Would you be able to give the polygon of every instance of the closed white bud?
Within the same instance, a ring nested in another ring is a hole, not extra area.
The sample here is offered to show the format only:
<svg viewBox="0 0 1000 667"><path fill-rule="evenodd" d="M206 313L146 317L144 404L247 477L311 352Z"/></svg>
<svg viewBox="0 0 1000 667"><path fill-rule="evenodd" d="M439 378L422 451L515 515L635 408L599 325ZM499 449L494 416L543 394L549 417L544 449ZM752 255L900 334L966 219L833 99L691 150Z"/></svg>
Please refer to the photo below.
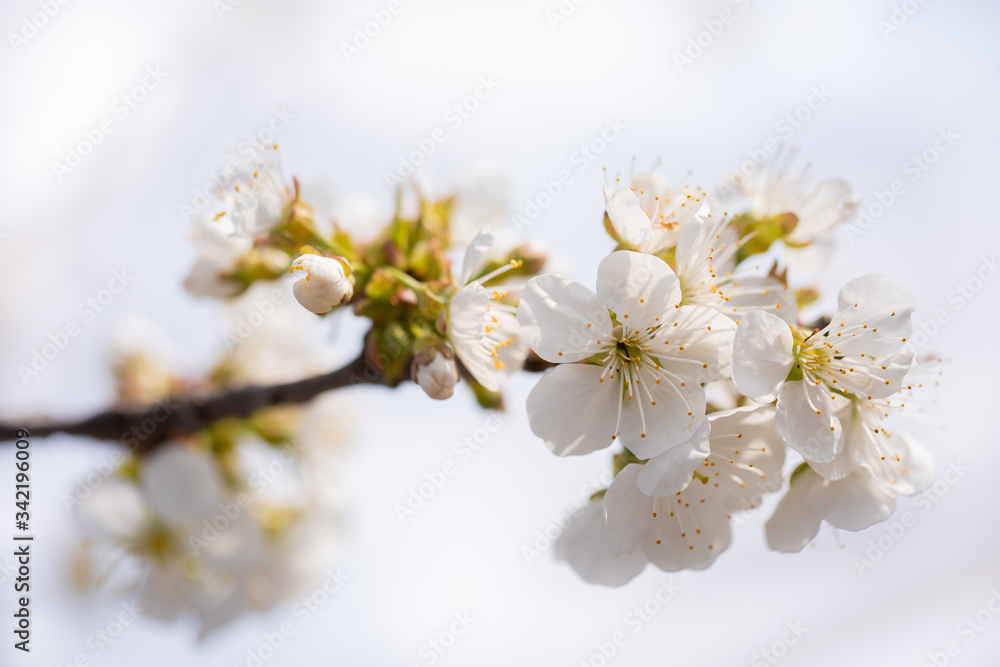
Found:
<svg viewBox="0 0 1000 667"><path fill-rule="evenodd" d="M345 259L324 257L311 254L305 254L296 259L289 270L290 274L299 271L304 272L304 276L293 284L293 293L298 302L308 310L316 314L325 314L334 307L349 302L353 296L354 290L353 283L350 277L350 265Z"/></svg>
<svg viewBox="0 0 1000 667"><path fill-rule="evenodd" d="M439 348L428 348L415 357L412 368L412 380L421 387L430 398L437 400L443 400L449 398L453 395L454 388L459 379L459 373L457 365L450 350L443 350Z"/></svg>

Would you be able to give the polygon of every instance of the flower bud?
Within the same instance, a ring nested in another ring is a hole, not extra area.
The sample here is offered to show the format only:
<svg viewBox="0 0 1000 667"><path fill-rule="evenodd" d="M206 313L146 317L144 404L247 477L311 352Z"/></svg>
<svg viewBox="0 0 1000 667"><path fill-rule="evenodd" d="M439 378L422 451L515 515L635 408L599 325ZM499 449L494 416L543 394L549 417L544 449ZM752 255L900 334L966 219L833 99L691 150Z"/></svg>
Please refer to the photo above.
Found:
<svg viewBox="0 0 1000 667"><path fill-rule="evenodd" d="M411 373L413 381L421 387L430 398L437 400L442 400L452 397L455 385L459 379L459 372L452 353L448 348L438 347L429 347L417 354L414 358Z"/></svg>
<svg viewBox="0 0 1000 667"><path fill-rule="evenodd" d="M349 302L353 296L354 290L350 274L350 266L345 259L324 257L311 254L305 254L296 259L288 272L305 271L305 276L294 283L293 293L298 302L308 310L316 314L325 314L334 307Z"/></svg>

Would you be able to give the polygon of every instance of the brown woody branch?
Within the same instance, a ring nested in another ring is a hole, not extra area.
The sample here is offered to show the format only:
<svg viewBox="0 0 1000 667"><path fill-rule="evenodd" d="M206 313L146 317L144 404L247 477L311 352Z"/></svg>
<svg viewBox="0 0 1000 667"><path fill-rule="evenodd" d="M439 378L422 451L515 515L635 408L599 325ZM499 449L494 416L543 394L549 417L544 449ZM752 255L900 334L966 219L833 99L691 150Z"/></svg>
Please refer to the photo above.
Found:
<svg viewBox="0 0 1000 667"><path fill-rule="evenodd" d="M196 433L224 418L246 418L262 408L305 403L324 392L353 385L389 385L381 371L363 355L345 366L327 374L280 385L250 386L227 391L211 396L194 396L174 399L157 405L135 409L111 409L77 421L44 421L24 423L0 422L0 442L14 442L22 431L27 431L31 437L42 437L58 433L85 436L100 440L120 442L141 456L171 439ZM531 353L524 368L527 372L541 372L552 365Z"/></svg>
<svg viewBox="0 0 1000 667"><path fill-rule="evenodd" d="M343 367L327 374L280 385L250 386L223 392L212 396L198 396L174 399L168 402L138 409L112 409L78 421L47 421L17 424L0 422L0 442L16 440L19 431L27 431L31 437L42 437L57 433L86 436L101 440L118 441L130 446L136 454L146 453L172 438L195 433L223 418L247 418L260 409L273 406L305 403L324 392L357 384L379 385L384 383L383 374L362 356ZM151 422L155 427L149 428Z"/></svg>

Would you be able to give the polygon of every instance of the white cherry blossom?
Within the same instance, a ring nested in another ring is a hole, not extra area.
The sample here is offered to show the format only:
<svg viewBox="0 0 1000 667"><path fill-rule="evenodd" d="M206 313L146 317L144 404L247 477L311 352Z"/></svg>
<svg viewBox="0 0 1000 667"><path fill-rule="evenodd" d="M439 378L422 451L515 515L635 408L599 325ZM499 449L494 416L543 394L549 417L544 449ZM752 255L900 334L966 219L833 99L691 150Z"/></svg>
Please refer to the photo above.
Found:
<svg viewBox="0 0 1000 667"><path fill-rule="evenodd" d="M687 185L674 189L663 175L652 172L633 177L628 188L617 183L604 188L605 205L609 221L617 239L625 245L643 252L656 253L675 247L680 232L684 225L707 208L707 193L698 188Z"/></svg>
<svg viewBox="0 0 1000 667"><path fill-rule="evenodd" d="M895 445L909 463L906 467L900 465L897 476L898 488L888 485L864 467L854 466L847 475L834 480L825 479L811 467L805 464L792 475L792 483L766 525L766 534L769 547L777 551L792 552L800 551L817 535L822 520L841 530L859 531L890 518L894 510L897 496L912 495L925 489L930 482L932 468L929 456L921 446L904 434L898 432Z"/></svg>
<svg viewBox="0 0 1000 667"><path fill-rule="evenodd" d="M248 157L238 160L226 183L217 187L214 198L208 209L216 220L227 218L232 228L231 235L251 237L279 223L287 205L293 200L293 190L288 185L283 174L279 153L276 145L268 146Z"/></svg>
<svg viewBox="0 0 1000 667"><path fill-rule="evenodd" d="M840 292L837 312L824 329L806 333L790 328L785 322L765 312L751 311L741 321L735 338L733 378L741 392L756 400L768 402L777 398L776 426L787 443L812 463L829 463L842 451L844 441L843 426L836 414L837 406L848 400L868 401L888 397L897 391L916 354L905 345L911 330L912 298L897 282L884 276L873 274L850 281Z"/></svg>
<svg viewBox="0 0 1000 667"><path fill-rule="evenodd" d="M774 409L770 406L754 406L709 415L711 433L707 455L703 453L682 484L670 484L650 496L640 488L640 476L645 466L635 463L627 465L615 478L604 497L607 533L612 556L623 557L639 552L663 571L706 568L729 546L731 538L730 519L735 512L757 508L766 494L781 488L781 469L784 461L785 449L773 426Z"/></svg>
<svg viewBox="0 0 1000 667"><path fill-rule="evenodd" d="M912 381L891 398L867 400L850 399L841 403L836 416L844 427L844 449L832 462L803 465L792 477L792 484L767 525L768 542L771 548L782 551L798 551L813 539L824 520L839 529L857 531L887 519L893 513L896 497L919 494L928 487L933 478L933 461L926 448L905 432L889 428L887 423L893 415L907 414L906 404L913 396Z"/></svg>
<svg viewBox="0 0 1000 667"><path fill-rule="evenodd" d="M632 553L616 556L612 553L605 522L603 499L596 499L591 501L563 532L556 543L556 556L558 560L566 561L586 582L608 586L620 586L631 580L643 570L649 562L641 550L636 550Z"/></svg>
<svg viewBox="0 0 1000 667"><path fill-rule="evenodd" d="M208 201L196 220L193 240L200 253L184 284L186 289L197 296L230 297L240 292L243 286L225 277L235 269L239 260L254 246L254 235L278 224L293 196L283 177L277 147L269 147L251 157L239 160L223 184L216 185L213 198Z"/></svg>
<svg viewBox="0 0 1000 667"><path fill-rule="evenodd" d="M203 599L201 584L205 575L225 556L218 543L209 544L199 555L192 554L185 540L199 528L201 521L210 520L225 500L208 458L184 446L167 446L149 457L142 466L142 477L138 483L117 476L106 479L77 510L83 532L98 553L104 569L99 572L98 584L113 575L126 577L137 594L139 603L152 617L168 621L199 606Z"/></svg>
<svg viewBox="0 0 1000 667"><path fill-rule="evenodd" d="M682 305L679 282L670 267L656 256L630 251L617 251L604 258L598 270L597 294L574 282L550 274L529 280L517 312L526 344L543 359L560 365L541 378L528 399L528 417L533 431L545 440L548 447L558 455L585 454L606 447L619 437L639 458L650 458L691 439L705 421L705 393L701 384L728 377L731 369L731 343L735 325L727 316L707 307Z"/></svg>
<svg viewBox="0 0 1000 667"><path fill-rule="evenodd" d="M478 383L490 391L498 391L503 380L523 367L527 354L516 316L516 308L509 303L512 288L503 286L483 287L487 283L520 264L516 260L486 275L480 274L493 245L495 236L491 228L485 226L476 236L467 248L461 274L462 286L451 299L448 309L446 335L460 361Z"/></svg>
<svg viewBox="0 0 1000 667"><path fill-rule="evenodd" d="M794 297L779 280L747 271L737 272L736 256L740 246L736 230L726 218L714 218L708 216L703 219L693 219L681 229L676 249L677 274L681 284L684 303L715 308L738 322L742 315L752 310L767 311L790 324L796 323L796 303Z"/></svg>
<svg viewBox="0 0 1000 667"><path fill-rule="evenodd" d="M743 185L743 193L751 199L751 208L754 215L760 219L784 213L794 213L798 219L795 229L789 234L787 241L792 244L808 244L828 234L839 224L853 216L857 208L857 200L847 182L841 179L829 179L812 184L808 165L797 173L791 173L791 153L779 158L775 163L765 166L746 179Z"/></svg>

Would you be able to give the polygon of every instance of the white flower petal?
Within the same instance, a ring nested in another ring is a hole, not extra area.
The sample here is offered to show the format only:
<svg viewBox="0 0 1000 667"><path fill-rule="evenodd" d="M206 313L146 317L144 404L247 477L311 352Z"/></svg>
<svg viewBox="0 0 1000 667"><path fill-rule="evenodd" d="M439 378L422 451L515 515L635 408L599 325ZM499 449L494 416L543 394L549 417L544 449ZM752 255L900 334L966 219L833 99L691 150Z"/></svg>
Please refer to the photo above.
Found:
<svg viewBox="0 0 1000 667"><path fill-rule="evenodd" d="M221 482L214 463L210 458L187 447L174 445L161 448L146 459L142 471L142 479L148 499L157 515L168 522L186 523L197 523L219 511L221 500Z"/></svg>
<svg viewBox="0 0 1000 667"><path fill-rule="evenodd" d="M619 398L619 383L607 380L599 382L603 368L593 365L561 364L541 378L527 399L527 414L532 431L545 441L550 450L561 456L587 454L611 445L616 421Z"/></svg>
<svg viewBox="0 0 1000 667"><path fill-rule="evenodd" d="M615 476L604 497L603 506L606 522L608 543L612 555L616 557L633 552L641 547L646 538L649 527L647 519L651 514L656 499L652 498L641 492L638 486L637 480L642 468L640 464L629 464Z"/></svg>
<svg viewBox="0 0 1000 667"><path fill-rule="evenodd" d="M198 591L193 579L186 575L181 569L180 563L173 559L152 562L137 591L140 607L151 617L158 620L168 622L175 620L182 613L188 611L197 603Z"/></svg>
<svg viewBox="0 0 1000 667"><path fill-rule="evenodd" d="M770 405L742 407L709 415L711 426L711 456L698 471L703 475L703 484L710 485L717 502L729 512L743 511L757 508L761 503L764 495L780 490L783 485L782 469L785 459L785 447L775 427L775 407Z"/></svg>
<svg viewBox="0 0 1000 667"><path fill-rule="evenodd" d="M694 471L704 463L710 452L709 441L710 423L706 419L693 434L691 439L687 442L669 449L665 452L648 460L641 468L637 476L637 484L642 492L650 496L670 496L682 490L691 482Z"/></svg>
<svg viewBox="0 0 1000 667"><path fill-rule="evenodd" d="M737 326L730 318L711 308L699 306L682 306L669 311L665 318L666 322L651 345L653 354L664 368L682 378L700 383L717 381L732 376L733 344Z"/></svg>
<svg viewBox="0 0 1000 667"><path fill-rule="evenodd" d="M880 485L865 470L859 469L842 480L833 482L823 481L812 488L808 499L823 518L834 526L843 530L858 531L885 520L891 515L895 507L895 495L887 491Z"/></svg>
<svg viewBox="0 0 1000 667"><path fill-rule="evenodd" d="M683 569L703 569L712 563L717 556L730 545L731 535L728 512L718 504L712 494L713 488L700 483L693 483L678 494L668 497L651 498L638 489L637 480L641 465L630 464L616 476L605 496L604 503L609 543L613 554L632 553L638 546L650 561L665 571L677 571Z"/></svg>
<svg viewBox="0 0 1000 667"><path fill-rule="evenodd" d="M597 283L597 294L600 301L605 307L615 312L619 323L633 331L639 331L663 323L663 316L681 302L681 292L679 282L668 264L654 255L629 251L616 251L605 257L599 265Z"/></svg>
<svg viewBox="0 0 1000 667"><path fill-rule="evenodd" d="M845 431L845 454L849 453L851 461L855 466L866 470L885 491L893 495L912 495L922 492L933 480L933 458L923 445L904 432L888 433L878 420L877 407L868 408L875 414L874 419L862 420L856 408L850 428ZM828 479L837 479L820 471Z"/></svg>
<svg viewBox="0 0 1000 667"><path fill-rule="evenodd" d="M484 258L493 246L495 235L492 229L488 226L481 229L467 247L465 254L462 269L461 282L463 284L467 283L481 271Z"/></svg>
<svg viewBox="0 0 1000 667"><path fill-rule="evenodd" d="M613 345L611 319L606 309L594 293L579 284L550 274L533 278L527 283L517 311L517 316L525 344L543 359L552 362L571 362L585 359Z"/></svg>
<svg viewBox="0 0 1000 667"><path fill-rule="evenodd" d="M95 540L118 540L136 535L145 523L147 515L147 505L137 486L131 482L115 475L104 480L78 508L75 513L85 535Z"/></svg>
<svg viewBox="0 0 1000 667"><path fill-rule="evenodd" d="M479 344L485 334L486 319L489 307L489 297L484 288L480 285L474 283L462 287L454 296L449 307L449 315L448 332L449 338L463 341L467 345Z"/></svg>
<svg viewBox="0 0 1000 667"><path fill-rule="evenodd" d="M735 257L739 239L736 229L728 224L725 219L712 220L703 218L697 218L684 225L679 234L676 249L676 258L677 272L684 284L685 290L700 285L709 286L719 276L732 272L735 268Z"/></svg>
<svg viewBox="0 0 1000 667"><path fill-rule="evenodd" d="M638 196L628 187L609 187L604 188L604 194L607 212L612 226L621 242L631 246L637 247L649 240L652 225L648 216L642 209Z"/></svg>
<svg viewBox="0 0 1000 667"><path fill-rule="evenodd" d="M868 356L844 356L839 362L839 367L848 366L837 375L836 371L833 378L840 389L848 393L856 393L860 398L875 399L885 398L894 394L901 389L905 377L916 359L916 351L908 348L879 359Z"/></svg>
<svg viewBox="0 0 1000 667"><path fill-rule="evenodd" d="M729 547L731 540L731 529L728 511L716 503L712 488L702 483L692 483L678 495L662 499L661 510L654 519L647 509L648 520L653 526L646 533L642 548L648 559L659 568L666 571L677 571L683 569L703 569L711 565L718 556Z"/></svg>
<svg viewBox="0 0 1000 667"><path fill-rule="evenodd" d="M821 518L818 512L809 501L813 486L823 482L809 467L794 475L794 480L779 503L775 511L766 523L765 530L767 542L770 549L783 552L799 552L816 537L821 523Z"/></svg>
<svg viewBox="0 0 1000 667"><path fill-rule="evenodd" d="M823 386L806 381L784 382L778 393L776 417L776 427L788 446L796 450L807 460L822 463L831 461L843 450L844 436L840 421L833 413L827 389Z"/></svg>
<svg viewBox="0 0 1000 667"><path fill-rule="evenodd" d="M912 331L911 316L915 306L912 297L898 281L879 274L870 274L850 281L841 290L838 296L838 311L832 319L829 338L844 354L853 355L865 352L866 356L878 358L896 353L903 348L903 338L908 338Z"/></svg>
<svg viewBox="0 0 1000 667"><path fill-rule="evenodd" d="M616 557L612 555L607 538L603 506L601 500L589 502L580 515L576 517L559 538L556 544L556 557L569 563L580 576L589 583L611 586L620 586L630 581L644 569L648 561L640 550L636 549L632 554L626 554Z"/></svg>
<svg viewBox="0 0 1000 667"><path fill-rule="evenodd" d="M641 385L631 384L632 400L627 398L630 389L626 389L619 433L625 445L640 458L647 459L660 455L668 449L686 442L701 428L705 420L706 400L704 390L697 382L683 382L669 376L663 371L652 370L643 375ZM612 408L616 411L618 399L616 394ZM612 384L619 386L616 379Z"/></svg>
<svg viewBox="0 0 1000 667"><path fill-rule="evenodd" d="M857 466L853 456L854 453L848 443L850 442L850 435L849 430L845 432L845 444L843 449L833 460L826 462L809 461L810 468L824 479L830 481L836 481L844 478L853 472Z"/></svg>
<svg viewBox="0 0 1000 667"><path fill-rule="evenodd" d="M891 446L896 456L887 459L894 470L893 478L890 482L898 494L910 496L920 493L927 489L933 481L934 471L933 456L923 445L908 434L903 432L895 432L890 440Z"/></svg>
<svg viewBox="0 0 1000 667"><path fill-rule="evenodd" d="M203 257L198 259L184 281L184 288L194 296L204 297L225 298L233 297L242 291L244 285L222 277L233 269L235 265L222 265L216 260L210 257Z"/></svg>
<svg viewBox="0 0 1000 667"><path fill-rule="evenodd" d="M806 247L790 247L780 242L783 246L785 265L789 276L793 276L795 284L802 285L814 285L820 283L824 278L824 273L831 261L836 251L836 244L831 238L825 237L812 240Z"/></svg>
<svg viewBox="0 0 1000 667"><path fill-rule="evenodd" d="M787 323L773 315L758 311L751 311L742 318L735 334L733 357L733 379L738 389L749 397L762 402L773 401L791 369L794 362L792 333Z"/></svg>
<svg viewBox="0 0 1000 667"><path fill-rule="evenodd" d="M841 179L831 179L820 182L798 202L793 211L800 220L788 239L794 242L808 243L817 237L828 233L841 222L848 218L853 212L853 195L849 184Z"/></svg>
<svg viewBox="0 0 1000 667"><path fill-rule="evenodd" d="M502 381L522 368L527 354L518 323L513 313L497 304L491 304L486 290L477 283L470 283L461 289L453 298L449 308L448 337L459 359L476 381L491 391L498 391Z"/></svg>
<svg viewBox="0 0 1000 667"><path fill-rule="evenodd" d="M797 323L797 303L793 293L785 289L781 282L773 278L767 277L748 276L723 283L719 291L726 298L717 305L718 309L740 322L752 311L762 311L778 317L792 327Z"/></svg>

